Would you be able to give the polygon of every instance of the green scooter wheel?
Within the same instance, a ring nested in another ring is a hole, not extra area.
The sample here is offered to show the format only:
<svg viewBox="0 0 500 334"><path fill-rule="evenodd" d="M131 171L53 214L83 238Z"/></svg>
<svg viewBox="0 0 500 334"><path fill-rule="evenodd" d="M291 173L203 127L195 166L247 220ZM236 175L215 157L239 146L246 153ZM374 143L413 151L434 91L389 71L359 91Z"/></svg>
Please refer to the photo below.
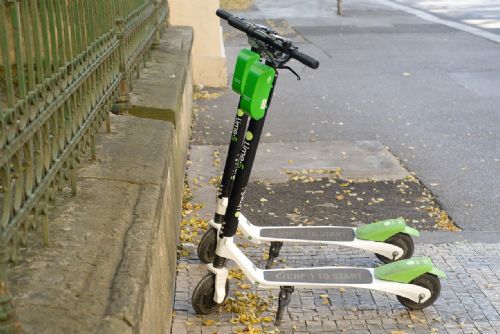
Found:
<svg viewBox="0 0 500 334"><path fill-rule="evenodd" d="M222 304L218 304L213 300L215 292L215 273L209 273L202 278L196 287L193 292L192 299L192 304L193 308L197 314L209 314L217 310ZM227 279L225 286L226 294L224 300L226 299L229 291L229 282Z"/></svg>
<svg viewBox="0 0 500 334"><path fill-rule="evenodd" d="M402 260L411 258L414 252L414 243L412 237L405 233L397 233L384 242L398 247L403 248L403 254L399 259L395 260L384 256L380 254L376 254L376 257L380 260L385 263L390 263L398 260Z"/></svg>
<svg viewBox="0 0 500 334"><path fill-rule="evenodd" d="M197 251L198 258L204 263L213 263L215 256L215 252L217 244L217 230L211 227L205 232L205 233L202 237L198 246Z"/></svg>
<svg viewBox="0 0 500 334"><path fill-rule="evenodd" d="M432 305L439 296L441 288L440 280L437 276L432 274L426 273L416 278L409 283L414 284L427 289L431 291L431 297L426 301L422 303L414 302L414 301L401 296L397 296L398 301L403 305L409 309L414 310L420 310Z"/></svg>

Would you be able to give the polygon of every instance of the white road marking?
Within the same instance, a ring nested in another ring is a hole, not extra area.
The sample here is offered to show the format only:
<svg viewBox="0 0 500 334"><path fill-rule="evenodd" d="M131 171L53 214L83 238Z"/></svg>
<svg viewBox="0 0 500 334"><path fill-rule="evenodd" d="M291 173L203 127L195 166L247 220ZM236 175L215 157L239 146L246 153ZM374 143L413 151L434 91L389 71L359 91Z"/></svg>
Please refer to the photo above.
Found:
<svg viewBox="0 0 500 334"><path fill-rule="evenodd" d="M417 9L404 5L400 4L387 0L374 0L379 3L397 10L403 11L421 18L422 19L435 23L440 24L463 31L489 40L500 44L500 36L473 26L462 23L444 19L438 17L422 10Z"/></svg>

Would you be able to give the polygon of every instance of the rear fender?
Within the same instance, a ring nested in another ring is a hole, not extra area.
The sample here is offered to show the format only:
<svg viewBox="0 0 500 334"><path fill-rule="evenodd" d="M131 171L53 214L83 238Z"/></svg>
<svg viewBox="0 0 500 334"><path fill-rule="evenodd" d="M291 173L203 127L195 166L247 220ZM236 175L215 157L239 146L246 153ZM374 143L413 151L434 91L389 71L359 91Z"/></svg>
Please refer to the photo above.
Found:
<svg viewBox="0 0 500 334"><path fill-rule="evenodd" d="M399 233L405 233L411 236L418 237L420 233L415 229L406 225L404 218L398 218L396 219L392 219L384 220L365 225L356 229L356 236L358 239L365 240L382 242Z"/></svg>
<svg viewBox="0 0 500 334"><path fill-rule="evenodd" d="M381 280L403 283L409 283L421 275L428 273L432 274L444 279L447 278L445 273L434 265L430 258L426 257L417 257L419 258L406 259L383 265L374 269L374 273L375 277Z"/></svg>

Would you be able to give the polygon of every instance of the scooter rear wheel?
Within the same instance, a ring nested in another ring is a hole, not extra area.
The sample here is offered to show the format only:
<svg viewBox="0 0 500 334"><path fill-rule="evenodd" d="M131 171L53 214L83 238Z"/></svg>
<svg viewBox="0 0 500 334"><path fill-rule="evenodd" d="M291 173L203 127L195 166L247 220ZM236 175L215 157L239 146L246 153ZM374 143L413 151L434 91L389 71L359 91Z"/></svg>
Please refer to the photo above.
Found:
<svg viewBox="0 0 500 334"><path fill-rule="evenodd" d="M432 274L426 273L416 278L409 283L414 284L430 290L431 296L428 300L422 303L414 302L414 301L401 296L397 296L398 301L403 305L409 309L414 310L420 310L425 308L429 306L434 303L439 296L441 288L440 281L437 276Z"/></svg>
<svg viewBox="0 0 500 334"><path fill-rule="evenodd" d="M192 299L192 304L193 308L197 314L208 314L212 313L218 309L222 304L218 304L213 300L215 292L215 273L209 273L201 279L196 287L193 292ZM226 292L224 300L226 299L229 291L229 282L230 281L226 280L225 288Z"/></svg>
<svg viewBox="0 0 500 334"><path fill-rule="evenodd" d="M380 254L376 254L376 257L380 260L385 263L390 263L399 260L407 259L411 258L414 252L414 243L412 238L408 234L402 233L397 233L384 242L398 247L403 248L403 255L396 260L384 256Z"/></svg>
<svg viewBox="0 0 500 334"><path fill-rule="evenodd" d="M210 227L205 233L202 237L198 246L197 251L198 258L204 263L213 263L215 256L215 252L217 244L217 229Z"/></svg>

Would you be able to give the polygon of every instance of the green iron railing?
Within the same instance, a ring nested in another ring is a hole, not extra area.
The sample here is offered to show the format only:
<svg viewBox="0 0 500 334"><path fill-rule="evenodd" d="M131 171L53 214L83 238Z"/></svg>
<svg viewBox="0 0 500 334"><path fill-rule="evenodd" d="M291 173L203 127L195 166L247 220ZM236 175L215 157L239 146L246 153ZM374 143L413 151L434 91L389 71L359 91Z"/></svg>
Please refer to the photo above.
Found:
<svg viewBox="0 0 500 334"><path fill-rule="evenodd" d="M77 192L75 167L84 153L95 159L95 136L103 121L109 131L109 112L116 103L126 109L133 74L137 72L151 46L162 34L168 13L167 0L0 0L0 332L15 332L17 328L7 284L7 266L9 261L15 261L18 247L26 243L29 229L40 226L44 243L49 241L48 206L65 183L70 184L73 195Z"/></svg>

